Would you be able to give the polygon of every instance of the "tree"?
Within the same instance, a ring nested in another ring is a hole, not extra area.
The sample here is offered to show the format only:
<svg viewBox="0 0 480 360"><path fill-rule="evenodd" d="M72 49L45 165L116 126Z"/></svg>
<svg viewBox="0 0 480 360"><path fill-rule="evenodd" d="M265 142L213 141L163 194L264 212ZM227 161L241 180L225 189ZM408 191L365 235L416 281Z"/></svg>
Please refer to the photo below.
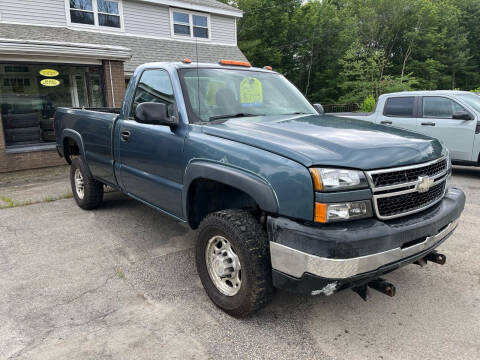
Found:
<svg viewBox="0 0 480 360"><path fill-rule="evenodd" d="M361 103L369 95L377 96L385 92L415 89L441 89L460 88L469 90L480 86L480 5L478 0L313 0L306 2L295 0L221 0L243 10L245 15L238 22L238 45L254 66L271 65L295 84L311 101L324 103L349 102Z"/></svg>

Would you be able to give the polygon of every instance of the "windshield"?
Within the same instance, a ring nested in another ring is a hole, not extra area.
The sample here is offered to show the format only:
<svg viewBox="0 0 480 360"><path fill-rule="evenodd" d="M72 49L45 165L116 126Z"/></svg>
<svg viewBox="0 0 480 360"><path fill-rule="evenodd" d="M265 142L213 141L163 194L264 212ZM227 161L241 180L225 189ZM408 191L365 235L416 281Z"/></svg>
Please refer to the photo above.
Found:
<svg viewBox="0 0 480 360"><path fill-rule="evenodd" d="M196 120L205 122L237 117L290 114L317 114L315 110L299 91L280 74L232 69L201 69L183 69L179 71L187 94L187 107L195 114Z"/></svg>
<svg viewBox="0 0 480 360"><path fill-rule="evenodd" d="M462 100L473 108L478 112L480 112L480 96L473 94L462 94L458 95Z"/></svg>

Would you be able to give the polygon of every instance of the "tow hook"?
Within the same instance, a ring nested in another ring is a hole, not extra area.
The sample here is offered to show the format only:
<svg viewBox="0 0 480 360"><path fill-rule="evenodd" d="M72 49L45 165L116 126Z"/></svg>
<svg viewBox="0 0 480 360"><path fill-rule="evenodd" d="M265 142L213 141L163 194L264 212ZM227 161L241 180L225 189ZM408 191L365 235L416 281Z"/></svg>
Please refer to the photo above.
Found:
<svg viewBox="0 0 480 360"><path fill-rule="evenodd" d="M434 251L430 253L424 258L427 260L436 263L440 265L444 265L446 262L446 256L435 251Z"/></svg>
<svg viewBox="0 0 480 360"><path fill-rule="evenodd" d="M415 262L415 264L422 266L422 267L426 265L428 261L436 263L440 265L444 265L446 262L446 256L435 251L432 251L432 252L428 254L423 258L420 259Z"/></svg>
<svg viewBox="0 0 480 360"><path fill-rule="evenodd" d="M351 289L358 294L366 302L370 296L369 293L369 288L371 288L382 293L391 297L395 296L396 292L396 289L394 285L388 282L381 278L379 278L369 282L365 284Z"/></svg>

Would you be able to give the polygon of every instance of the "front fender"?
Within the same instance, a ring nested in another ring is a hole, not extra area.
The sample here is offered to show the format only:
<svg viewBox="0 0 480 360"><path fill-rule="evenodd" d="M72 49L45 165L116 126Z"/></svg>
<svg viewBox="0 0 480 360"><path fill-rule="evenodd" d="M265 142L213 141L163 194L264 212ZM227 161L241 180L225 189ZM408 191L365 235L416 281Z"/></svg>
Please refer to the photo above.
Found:
<svg viewBox="0 0 480 360"><path fill-rule="evenodd" d="M231 186L240 190L252 197L263 211L273 214L278 214L278 201L275 193L271 186L266 180L244 170L224 164L220 163L205 161L196 161L190 163L186 169L184 177L184 185L182 194L183 208L183 212L186 216L188 214L187 210L188 192L192 183L197 179L206 179L211 180Z"/></svg>

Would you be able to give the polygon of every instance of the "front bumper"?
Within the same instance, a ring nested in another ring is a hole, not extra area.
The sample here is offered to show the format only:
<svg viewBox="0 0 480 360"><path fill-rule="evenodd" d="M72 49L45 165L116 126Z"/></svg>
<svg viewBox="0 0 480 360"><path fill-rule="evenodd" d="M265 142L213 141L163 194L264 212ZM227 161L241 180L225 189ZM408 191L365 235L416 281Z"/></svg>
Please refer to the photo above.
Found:
<svg viewBox="0 0 480 360"><path fill-rule="evenodd" d="M450 188L441 202L425 211L403 218L387 221L373 219L361 220L339 224L306 226L284 218L268 218L268 225L274 284L275 286L305 293L322 293L329 294L339 290L357 285L420 259L437 247L452 234L456 227L465 203L465 195L460 189Z"/></svg>

